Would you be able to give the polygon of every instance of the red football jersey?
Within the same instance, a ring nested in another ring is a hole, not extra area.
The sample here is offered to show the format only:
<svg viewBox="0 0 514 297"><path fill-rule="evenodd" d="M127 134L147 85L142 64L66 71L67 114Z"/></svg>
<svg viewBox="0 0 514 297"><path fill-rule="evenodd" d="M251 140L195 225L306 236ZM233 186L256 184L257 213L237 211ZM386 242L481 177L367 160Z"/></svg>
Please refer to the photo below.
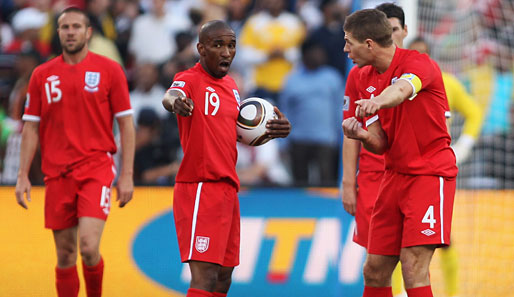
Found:
<svg viewBox="0 0 514 297"><path fill-rule="evenodd" d="M355 117L356 103L355 105L355 100L366 99L360 95L357 88L359 76L359 71L360 69L356 66L354 66L349 73L346 83L344 101L343 115L343 119ZM359 165L358 169L362 172L377 172L385 170L385 164L384 156L380 155L374 154L365 149L361 144L359 156ZM359 120L362 122L362 119L356 118ZM364 124L363 127L366 129Z"/></svg>
<svg viewBox="0 0 514 297"><path fill-rule="evenodd" d="M359 77L357 86L360 98L368 98L379 95L385 88L400 79L407 80L413 88L413 96L396 107L379 110L378 115L367 121L368 126L376 119L380 119L382 126L388 138L388 148L385 154L386 169L390 169L403 174L422 175L433 175L449 177L457 176L457 170L454 152L450 147L451 138L447 130L445 114L449 109L440 70L434 64L426 54L420 54L416 51L397 48L390 66L385 73L378 73L374 67L366 66L359 71Z"/></svg>
<svg viewBox="0 0 514 297"><path fill-rule="evenodd" d="M117 117L132 114L126 78L120 65L105 57L89 52L84 60L75 65L66 64L61 55L37 67L31 76L23 120L39 122L39 135L41 147L42 163L42 170L47 178L54 177L66 172L76 164L99 153L115 153L117 148L113 136L113 117Z"/></svg>
<svg viewBox="0 0 514 297"><path fill-rule="evenodd" d="M191 116L187 117L177 116L181 143L184 153L183 159L176 177L176 182L193 182L216 181L222 179L228 179L239 189L239 180L236 173L237 150L236 145L237 141L236 124L239 112L239 104L240 100L237 86L233 79L227 75L220 79L214 78L203 69L199 62L193 67L176 75L170 89L181 91L188 98L192 99L194 103L194 108Z"/></svg>

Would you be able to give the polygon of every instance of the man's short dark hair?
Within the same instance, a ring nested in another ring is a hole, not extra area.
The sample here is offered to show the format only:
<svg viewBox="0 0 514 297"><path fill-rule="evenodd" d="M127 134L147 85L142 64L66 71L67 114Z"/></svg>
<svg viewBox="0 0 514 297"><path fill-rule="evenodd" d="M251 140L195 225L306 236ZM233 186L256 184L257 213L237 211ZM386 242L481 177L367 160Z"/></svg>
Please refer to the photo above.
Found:
<svg viewBox="0 0 514 297"><path fill-rule="evenodd" d="M364 10L359 10L353 13L346 18L343 28L345 32L351 33L355 39L362 43L367 39L371 39L381 46L384 47L390 46L393 42L391 37L392 33L392 27L384 12L375 9L362 9Z"/></svg>
<svg viewBox="0 0 514 297"><path fill-rule="evenodd" d="M399 6L393 3L384 3L379 5L375 8L385 13L388 19L389 18L397 18L399 21L402 28L405 28L405 15L403 9Z"/></svg>
<svg viewBox="0 0 514 297"><path fill-rule="evenodd" d="M79 8L74 6L72 6L65 8L60 14L58 18L59 19L63 14L72 12L76 13L81 14L84 16L85 20L86 24L85 22L86 27L90 27L91 25L90 19L87 13L83 10Z"/></svg>

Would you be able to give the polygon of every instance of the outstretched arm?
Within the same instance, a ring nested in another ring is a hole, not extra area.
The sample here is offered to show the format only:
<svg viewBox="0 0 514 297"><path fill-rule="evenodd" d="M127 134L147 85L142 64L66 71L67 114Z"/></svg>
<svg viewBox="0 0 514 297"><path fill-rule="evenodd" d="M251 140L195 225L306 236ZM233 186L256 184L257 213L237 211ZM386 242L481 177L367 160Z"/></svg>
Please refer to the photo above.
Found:
<svg viewBox="0 0 514 297"><path fill-rule="evenodd" d="M194 106L194 104L192 100L179 91L175 90L168 90L165 94L162 103L165 109L171 112L175 112L177 114L181 116L191 116Z"/></svg>
<svg viewBox="0 0 514 297"><path fill-rule="evenodd" d="M372 115L376 113L379 109L394 107L402 103L406 98L412 98L413 92L413 88L410 83L403 79L398 79L394 84L389 86L383 90L381 94L368 100L369 99L363 99L355 101L357 106L355 114L359 117L367 117Z"/></svg>
<svg viewBox="0 0 514 297"><path fill-rule="evenodd" d="M15 192L17 203L24 208L27 209L27 205L24 200L25 192L27 201L31 201L30 195L31 185L28 176L31 164L37 148L39 140L39 122L25 121L22 132L22 137L20 153L20 162Z"/></svg>

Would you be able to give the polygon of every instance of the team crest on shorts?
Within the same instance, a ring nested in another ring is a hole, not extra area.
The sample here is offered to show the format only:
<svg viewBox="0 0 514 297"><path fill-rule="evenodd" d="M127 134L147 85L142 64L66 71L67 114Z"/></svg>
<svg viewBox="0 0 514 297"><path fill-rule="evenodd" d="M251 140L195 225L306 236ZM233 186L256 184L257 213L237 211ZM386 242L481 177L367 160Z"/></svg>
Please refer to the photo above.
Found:
<svg viewBox="0 0 514 297"><path fill-rule="evenodd" d="M195 248L198 252L203 253L207 250L209 246L209 242L210 238L208 237L200 236L196 236L195 247Z"/></svg>
<svg viewBox="0 0 514 297"><path fill-rule="evenodd" d="M94 72L86 71L85 76L85 82L86 86L84 88L86 91L91 92L97 92L98 90L98 86L100 82L100 73L98 72Z"/></svg>

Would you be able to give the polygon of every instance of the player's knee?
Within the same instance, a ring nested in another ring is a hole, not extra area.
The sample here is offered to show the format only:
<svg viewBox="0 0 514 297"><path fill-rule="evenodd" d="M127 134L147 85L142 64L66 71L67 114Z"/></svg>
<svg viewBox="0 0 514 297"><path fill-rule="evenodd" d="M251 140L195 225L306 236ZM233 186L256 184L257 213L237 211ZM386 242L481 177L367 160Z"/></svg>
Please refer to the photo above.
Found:
<svg viewBox="0 0 514 297"><path fill-rule="evenodd" d="M98 246L90 243L89 242L85 240L81 240L80 249L80 253L83 260L87 265L92 265L92 263L96 261L99 257L99 253Z"/></svg>
<svg viewBox="0 0 514 297"><path fill-rule="evenodd" d="M387 278L383 270L378 266L368 261L367 261L364 266L363 270L363 274L365 282L366 285L379 286L383 286L383 283L385 283Z"/></svg>
<svg viewBox="0 0 514 297"><path fill-rule="evenodd" d="M231 285L232 280L231 275L231 271L230 273L226 272L221 272L218 274L218 278L216 284L216 291L221 292L228 292L229 289Z"/></svg>
<svg viewBox="0 0 514 297"><path fill-rule="evenodd" d="M57 256L58 266L61 267L68 267L73 266L76 262L77 256L77 252L76 247L75 247L71 245L66 245L68 246L62 246L57 248Z"/></svg>
<svg viewBox="0 0 514 297"><path fill-rule="evenodd" d="M418 284L422 284L426 283L429 279L429 271L428 266L421 262L411 258L407 261L402 261L402 273L405 283L407 287L417 286Z"/></svg>
<svg viewBox="0 0 514 297"><path fill-rule="evenodd" d="M204 269L206 270L197 271L193 273L192 272L191 287L196 288L197 288L208 291L213 291L216 285L216 283L218 279L218 271L213 269Z"/></svg>

